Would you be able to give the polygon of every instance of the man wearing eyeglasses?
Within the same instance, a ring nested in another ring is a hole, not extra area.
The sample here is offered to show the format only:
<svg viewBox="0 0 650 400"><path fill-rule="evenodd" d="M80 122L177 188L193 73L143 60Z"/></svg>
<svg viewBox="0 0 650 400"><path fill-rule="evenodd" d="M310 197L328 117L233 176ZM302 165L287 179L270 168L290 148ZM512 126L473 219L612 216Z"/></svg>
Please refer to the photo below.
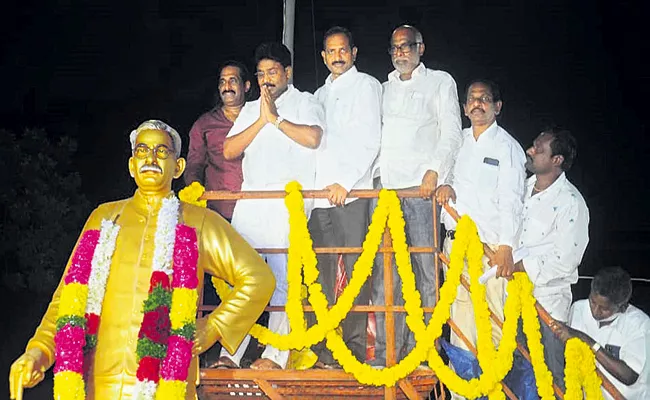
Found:
<svg viewBox="0 0 650 400"><path fill-rule="evenodd" d="M388 52L395 70L388 75L388 81L383 84L381 150L374 169L375 187L393 189L418 188L422 198L402 199L402 207L406 224L406 233L411 246L433 246L432 196L439 182L443 181L451 168L460 143L461 122L456 83L447 72L429 69L420 60L426 48L421 34L415 27L403 25L393 31ZM436 281L433 253L413 253L411 257L417 285L424 307L435 306ZM406 333L405 314L399 312L395 317L395 332L396 356L402 359L415 345L413 334ZM372 304L384 304L383 256L379 255L376 260L372 286ZM377 336L374 365L384 366L386 348L383 313L377 313ZM396 304L403 304L399 277L394 273L394 298ZM428 322L431 314L425 314Z"/></svg>
<svg viewBox="0 0 650 400"><path fill-rule="evenodd" d="M322 106L312 94L298 91L289 81L293 73L290 51L280 43L263 43L255 51L257 81L261 90L260 99L246 103L229 133L224 145L224 155L226 159L233 159L244 155L242 164L243 174L242 191L264 190L284 190L286 183L296 180L306 189L314 188L316 150L320 145L325 119ZM254 248L288 248L289 223L287 211L283 199L258 199L254 200L238 200L233 214L232 225ZM287 299L287 254L264 254L276 278L276 289L270 302L271 306L284 306ZM289 357L289 351L281 351L268 345L261 357L250 366L254 369L274 369L285 368ZM285 312L270 312L269 317L269 328L276 333L287 334L290 326ZM250 337L248 336L234 355L222 350L221 356L231 358L233 367L238 367ZM309 218L313 201L305 200L305 212Z"/></svg>
<svg viewBox="0 0 650 400"><path fill-rule="evenodd" d="M481 240L495 251L496 276L485 281L487 299L490 310L503 321L503 311L506 283L505 277L510 276L514 270L513 249L520 224L523 205L526 156L521 146L508 132L498 125L496 120L502 108L500 92L496 84L487 80L476 80L468 86L464 108L465 114L470 120L472 126L462 131L463 141L452 172L444 185L438 188L436 197L439 204L445 204L451 199L460 215L468 214L477 225ZM476 330L472 305L468 290L459 285L457 298L452 305L451 317L472 345L476 346ZM443 210L442 219L447 231L444 246L445 253L449 255L455 235L456 221ZM501 328L492 323L492 339L497 345L501 338ZM463 341L452 332L451 343L467 350ZM491 266L484 256L484 267L487 271ZM464 273L468 279L466 268Z"/></svg>

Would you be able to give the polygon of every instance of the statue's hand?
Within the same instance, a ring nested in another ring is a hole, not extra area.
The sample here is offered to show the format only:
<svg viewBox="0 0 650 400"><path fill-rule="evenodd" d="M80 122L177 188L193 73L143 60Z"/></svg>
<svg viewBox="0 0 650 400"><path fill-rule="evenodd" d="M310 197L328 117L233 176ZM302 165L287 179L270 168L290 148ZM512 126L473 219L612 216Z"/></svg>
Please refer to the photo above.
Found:
<svg viewBox="0 0 650 400"><path fill-rule="evenodd" d="M199 355L206 351L216 343L216 341L220 339L220 335L217 329L209 322L209 316L200 318L196 320L196 329L193 347L193 355Z"/></svg>
<svg viewBox="0 0 650 400"><path fill-rule="evenodd" d="M10 398L17 400L22 400L24 387L30 388L41 382L44 378L45 368L45 355L39 348L33 348L28 350L15 361L11 366L9 378Z"/></svg>

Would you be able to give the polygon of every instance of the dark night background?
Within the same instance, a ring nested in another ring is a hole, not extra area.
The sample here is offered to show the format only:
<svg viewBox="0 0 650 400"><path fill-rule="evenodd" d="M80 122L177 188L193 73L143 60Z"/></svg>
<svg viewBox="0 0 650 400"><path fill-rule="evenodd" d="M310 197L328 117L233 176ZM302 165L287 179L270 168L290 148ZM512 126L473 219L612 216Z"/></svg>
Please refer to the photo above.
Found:
<svg viewBox="0 0 650 400"><path fill-rule="evenodd" d="M333 24L350 27L359 50L357 67L383 81L393 68L386 50L391 32L398 24L411 23L422 31L427 48L423 60L429 68L446 70L456 78L460 94L469 80L484 76L500 83L505 104L500 123L526 148L544 126L555 123L569 128L579 140L578 160L568 176L583 194L591 211L590 242L580 275L591 275L602 266L621 265L638 278L650 278L645 262L650 253L650 220L645 207L649 191L643 178L646 159L646 146L649 78L645 56L649 49L646 18L650 7L647 2L548 1L417 1L297 0L295 40L295 86L312 93L328 75L320 56L322 33ZM141 0L132 2L99 0L79 1L5 0L0 17L0 127L19 134L26 128L44 128L53 140L65 135L76 139L79 147L72 157L72 169L80 172L81 188L91 206L130 195L135 188L127 172L128 132L145 119L158 118L170 123L186 138L194 119L211 107L216 87L216 66L225 59L238 58L250 63L255 46L263 41L282 39L282 0L202 1ZM41 315L49 297L5 288L19 306L3 310L3 321L0 378L5 386L10 361L19 355ZM635 300L648 309L647 285L636 284ZM26 398L47 398L52 393L42 388ZM57 268L63 268L67 252ZM15 171L5 170L1 174L10 175Z"/></svg>

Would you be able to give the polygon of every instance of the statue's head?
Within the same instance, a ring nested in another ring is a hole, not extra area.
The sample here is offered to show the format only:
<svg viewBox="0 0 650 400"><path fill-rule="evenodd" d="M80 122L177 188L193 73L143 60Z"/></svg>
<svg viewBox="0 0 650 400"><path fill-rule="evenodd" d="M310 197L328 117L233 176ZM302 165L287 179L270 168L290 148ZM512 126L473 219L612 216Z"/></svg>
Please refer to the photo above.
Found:
<svg viewBox="0 0 650 400"><path fill-rule="evenodd" d="M148 120L139 125L130 135L132 155L129 161L129 170L137 185L140 190L151 193L165 193L171 190L172 180L181 176L184 171L186 163L184 159L180 157L181 147L181 138L177 131L162 121L156 120Z"/></svg>

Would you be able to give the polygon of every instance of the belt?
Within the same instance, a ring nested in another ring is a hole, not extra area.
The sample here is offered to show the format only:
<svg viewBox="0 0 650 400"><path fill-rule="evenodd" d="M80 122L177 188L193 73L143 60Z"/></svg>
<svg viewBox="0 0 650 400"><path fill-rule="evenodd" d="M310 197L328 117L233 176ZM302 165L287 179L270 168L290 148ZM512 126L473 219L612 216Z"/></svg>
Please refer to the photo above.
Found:
<svg viewBox="0 0 650 400"><path fill-rule="evenodd" d="M447 232L446 230L445 236L451 240L455 240L455 230L448 230Z"/></svg>

